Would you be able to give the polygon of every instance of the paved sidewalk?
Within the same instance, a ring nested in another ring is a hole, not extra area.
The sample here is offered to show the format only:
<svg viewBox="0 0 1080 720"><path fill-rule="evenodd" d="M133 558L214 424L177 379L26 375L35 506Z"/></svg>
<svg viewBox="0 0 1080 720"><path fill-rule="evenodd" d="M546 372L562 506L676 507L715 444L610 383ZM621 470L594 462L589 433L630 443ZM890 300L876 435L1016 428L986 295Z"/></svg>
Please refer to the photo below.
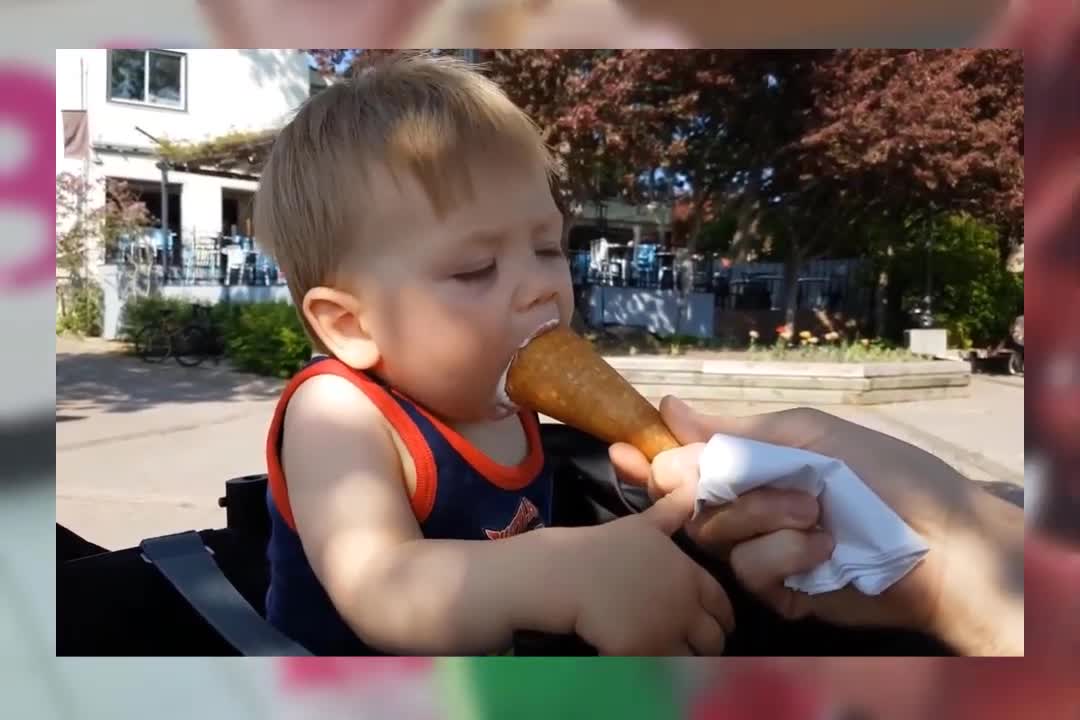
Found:
<svg viewBox="0 0 1080 720"><path fill-rule="evenodd" d="M56 436L57 520L99 544L112 548L130 546L145 537L183 530L223 526L225 513L216 504L227 478L263 471L265 434L282 382L233 372L224 367L183 368L171 361L156 366L116 353L103 344L57 340L57 419Z"/></svg>
<svg viewBox="0 0 1080 720"><path fill-rule="evenodd" d="M115 345L58 339L56 368L57 418L56 435L57 519L96 543L112 548L130 546L145 537L183 530L223 526L226 517L216 504L227 478L263 471L265 434L282 382L233 372L224 367L181 368L172 361L154 366L116 352ZM866 407L830 406L822 409L901 438L937 454L975 479L1023 483L1023 380L975 376L970 399ZM707 411L746 414L776 410L785 406L759 403L720 403Z"/></svg>

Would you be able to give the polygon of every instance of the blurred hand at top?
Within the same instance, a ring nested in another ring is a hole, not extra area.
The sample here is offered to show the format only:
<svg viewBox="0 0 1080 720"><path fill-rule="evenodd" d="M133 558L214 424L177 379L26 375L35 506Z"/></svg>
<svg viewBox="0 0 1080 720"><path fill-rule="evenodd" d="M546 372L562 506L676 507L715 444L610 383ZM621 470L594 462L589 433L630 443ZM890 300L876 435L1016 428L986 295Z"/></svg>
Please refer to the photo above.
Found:
<svg viewBox="0 0 1080 720"><path fill-rule="evenodd" d="M225 47L535 47L540 48L595 47L644 48L675 47L820 46L869 44L920 46L960 44L974 37L987 17L994 17L1005 5L1005 0L911 0L906 3L868 3L861 0L822 0L812 4L797 0L759 0L753 3L719 3L696 0L392 0L199 0L217 45Z"/></svg>

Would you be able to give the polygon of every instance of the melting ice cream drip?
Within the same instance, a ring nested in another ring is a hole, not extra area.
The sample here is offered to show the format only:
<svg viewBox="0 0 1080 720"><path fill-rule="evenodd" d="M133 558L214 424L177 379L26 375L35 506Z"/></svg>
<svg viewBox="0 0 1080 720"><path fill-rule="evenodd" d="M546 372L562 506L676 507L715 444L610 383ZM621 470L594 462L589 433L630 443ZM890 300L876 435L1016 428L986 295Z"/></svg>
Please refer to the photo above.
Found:
<svg viewBox="0 0 1080 720"><path fill-rule="evenodd" d="M511 358L498 381L495 392L495 401L496 413L498 417L505 417L519 412L521 408L509 397L506 388L510 368L516 358L517 352ZM536 337L559 326L559 319L553 319L542 324L519 345L518 351L526 346Z"/></svg>

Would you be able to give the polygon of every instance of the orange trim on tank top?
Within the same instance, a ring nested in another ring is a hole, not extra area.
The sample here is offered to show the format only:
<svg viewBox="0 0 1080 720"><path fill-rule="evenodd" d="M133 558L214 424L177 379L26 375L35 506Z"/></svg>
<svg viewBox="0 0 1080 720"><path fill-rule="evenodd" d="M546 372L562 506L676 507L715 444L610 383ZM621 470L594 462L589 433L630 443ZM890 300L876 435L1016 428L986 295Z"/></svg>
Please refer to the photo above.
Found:
<svg viewBox="0 0 1080 720"><path fill-rule="evenodd" d="M418 522L424 522L433 510L437 488L437 467L431 450L419 429L402 407L392 398L385 388L336 359L329 358L308 366L290 380L277 405L267 440L267 454L268 474L271 497L276 507L289 527L295 531L295 522L288 496L287 486L278 455L277 443L283 429L284 416L289 400L303 382L317 375L334 375L348 380L371 400L402 439L413 461L416 472L416 486L410 497L410 505Z"/></svg>
<svg viewBox="0 0 1080 720"><path fill-rule="evenodd" d="M528 451L526 456L519 464L512 466L498 464L457 431L445 423L415 402L413 404L422 415L430 421L446 440L463 458L470 465L490 483L504 490L517 491L525 488L535 479L543 467L544 459L538 419L533 413L522 411L518 415L527 439ZM394 394L407 400L410 398L395 390L391 390Z"/></svg>

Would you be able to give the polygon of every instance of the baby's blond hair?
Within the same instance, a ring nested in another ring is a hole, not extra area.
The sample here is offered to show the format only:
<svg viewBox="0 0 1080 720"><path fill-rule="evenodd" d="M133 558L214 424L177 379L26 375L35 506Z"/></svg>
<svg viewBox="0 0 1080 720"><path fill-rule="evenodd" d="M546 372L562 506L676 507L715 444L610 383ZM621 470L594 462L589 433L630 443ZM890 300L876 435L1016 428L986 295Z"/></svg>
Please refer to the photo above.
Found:
<svg viewBox="0 0 1080 720"><path fill-rule="evenodd" d="M379 211L364 200L371 197L369 169L380 163L394 174L411 173L423 188L437 216L442 216L473 192L469 174L473 163L480 158L506 163L533 163L554 179L555 161L535 123L492 82L471 66L453 57L414 53L397 55L357 72L352 78L332 84L309 99L276 138L262 173L255 203L255 235L260 246L273 255L287 278L290 294L299 312L306 294L313 287L332 285L344 261L359 246L377 251L377 243L394 243L392 228L381 230L376 237L360 237L361 220ZM319 350L326 351L305 321L309 337Z"/></svg>

